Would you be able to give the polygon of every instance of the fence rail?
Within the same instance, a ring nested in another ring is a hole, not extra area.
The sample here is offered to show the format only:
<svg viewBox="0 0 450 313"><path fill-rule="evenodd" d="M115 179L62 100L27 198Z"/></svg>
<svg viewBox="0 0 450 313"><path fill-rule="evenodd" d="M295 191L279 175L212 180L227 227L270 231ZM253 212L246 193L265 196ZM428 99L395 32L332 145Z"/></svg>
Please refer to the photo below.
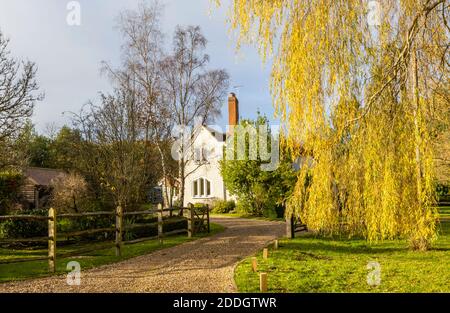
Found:
<svg viewBox="0 0 450 313"><path fill-rule="evenodd" d="M98 216L103 216L108 215L113 216L117 213L110 211L101 211L97 212L93 212L79 213L58 214L57 217L62 218L77 218L81 217Z"/></svg>
<svg viewBox="0 0 450 313"><path fill-rule="evenodd" d="M162 205L158 205L158 209L132 212L124 212L120 205L114 212L108 211L57 214L55 208L50 208L48 212L48 216L30 215L12 215L0 216L0 221L7 220L43 220L48 222L48 236L43 237L4 239L0 239L0 244L10 243L31 242L48 242L48 252L47 256L40 256L24 258L16 258L0 260L0 264L7 264L43 260L48 260L49 272L55 272L56 268L56 258L74 256L108 248L115 247L115 252L117 256L121 255L122 246L156 239L162 244L164 237L184 233L191 237L198 232L205 231L210 232L209 209L207 205L200 208L195 208L192 204L187 208L167 208L163 209ZM115 232L115 241L98 245L61 254L57 254L57 238L65 238L102 233ZM68 218L73 219L85 217L97 217L99 216L110 216L115 217L115 224L111 227L89 229L77 231L57 233L56 225L59 218ZM125 241L123 241L123 235L125 231L136 229L153 227L157 226L157 235ZM157 222L124 225L123 221L125 217L136 216L153 215L157 214ZM187 228L168 231L164 231L164 226L181 222L187 220ZM188 212L187 217L183 215L173 217L173 211ZM169 219L164 219L164 212L169 212Z"/></svg>
<svg viewBox="0 0 450 313"><path fill-rule="evenodd" d="M0 216L0 221L5 220L47 220L51 217L48 216L32 215L7 215L3 216Z"/></svg>

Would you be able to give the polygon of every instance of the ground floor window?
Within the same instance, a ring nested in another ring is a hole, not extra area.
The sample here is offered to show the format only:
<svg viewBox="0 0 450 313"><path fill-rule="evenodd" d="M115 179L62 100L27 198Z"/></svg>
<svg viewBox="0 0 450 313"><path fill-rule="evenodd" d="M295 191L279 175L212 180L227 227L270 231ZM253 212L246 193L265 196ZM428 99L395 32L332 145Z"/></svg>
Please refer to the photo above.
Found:
<svg viewBox="0 0 450 313"><path fill-rule="evenodd" d="M210 181L204 178L199 178L193 181L193 196L196 197L206 197L211 195L211 186Z"/></svg>

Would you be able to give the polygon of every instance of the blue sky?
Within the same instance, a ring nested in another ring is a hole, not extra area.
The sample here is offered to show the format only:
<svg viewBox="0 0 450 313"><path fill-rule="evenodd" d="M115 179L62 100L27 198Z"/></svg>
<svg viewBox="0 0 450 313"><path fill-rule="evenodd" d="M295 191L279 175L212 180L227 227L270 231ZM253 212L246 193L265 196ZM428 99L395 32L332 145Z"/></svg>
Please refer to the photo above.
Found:
<svg viewBox="0 0 450 313"><path fill-rule="evenodd" d="M66 6L69 1L63 0L0 0L0 29L11 40L10 47L14 56L36 62L38 66L38 80L42 89L45 93L45 99L37 104L33 118L38 130L43 131L48 123L54 122L58 127L68 122L68 116L61 113L69 111L77 111L89 100L97 101L99 91L108 91L110 87L106 78L99 74L100 61L107 61L114 65L119 64L121 39L115 27L115 20L121 9L132 9L137 7L139 0L79 0L81 7L81 26L69 26L66 22L67 11ZM256 49L252 47L245 47L236 53L234 45L234 38L230 36L226 22L227 8L216 9L211 7L209 0L161 0L165 7L162 27L169 41L176 25L199 25L209 42L207 52L211 57L210 68L225 68L231 76L231 86L243 85L237 92L240 103L240 117L250 118L254 117L258 109L272 119L274 113L269 92L270 66L262 64ZM225 98L221 118L217 121L217 125L225 125L227 114Z"/></svg>

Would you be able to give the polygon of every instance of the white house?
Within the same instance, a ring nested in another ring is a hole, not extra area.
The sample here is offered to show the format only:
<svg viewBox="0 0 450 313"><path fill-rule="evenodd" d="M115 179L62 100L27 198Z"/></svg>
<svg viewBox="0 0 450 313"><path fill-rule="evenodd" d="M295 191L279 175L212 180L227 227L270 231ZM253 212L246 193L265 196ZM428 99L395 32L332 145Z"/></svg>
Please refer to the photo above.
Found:
<svg viewBox="0 0 450 313"><path fill-rule="evenodd" d="M185 173L189 173L185 181L184 201L183 206L187 206L188 203L211 203L216 199L225 200L234 199L226 189L220 171L220 160L222 160L224 149L226 142L226 134L202 125L194 129L192 139L192 155L186 165L185 169ZM228 103L229 125L237 125L239 120L238 107L238 100L233 92L228 96Z"/></svg>

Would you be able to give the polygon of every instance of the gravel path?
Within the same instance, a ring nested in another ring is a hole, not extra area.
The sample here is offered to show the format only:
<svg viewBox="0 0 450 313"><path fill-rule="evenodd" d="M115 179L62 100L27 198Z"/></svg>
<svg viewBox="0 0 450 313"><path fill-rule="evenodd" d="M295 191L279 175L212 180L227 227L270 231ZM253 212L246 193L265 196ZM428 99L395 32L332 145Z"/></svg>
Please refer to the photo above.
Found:
<svg viewBox="0 0 450 313"><path fill-rule="evenodd" d="M213 218L212 222L221 224L226 227L225 231L210 237L200 239L113 264L103 266L81 272L81 286L67 286L65 275L31 280L0 284L0 292L236 292L233 276L234 266L238 261L262 248L270 241L284 234L284 223L232 218Z"/></svg>

